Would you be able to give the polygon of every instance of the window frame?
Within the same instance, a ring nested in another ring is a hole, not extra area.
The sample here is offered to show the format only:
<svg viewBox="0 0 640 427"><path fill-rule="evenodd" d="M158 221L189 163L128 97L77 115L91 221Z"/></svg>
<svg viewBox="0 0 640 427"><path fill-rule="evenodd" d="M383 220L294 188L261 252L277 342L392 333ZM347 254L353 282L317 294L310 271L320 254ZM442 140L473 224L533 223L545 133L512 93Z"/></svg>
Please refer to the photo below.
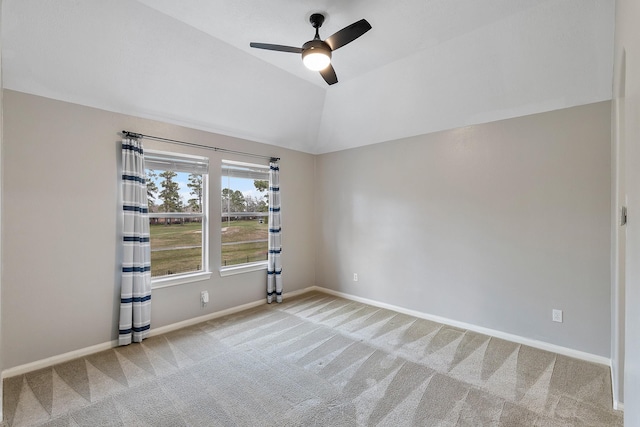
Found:
<svg viewBox="0 0 640 427"><path fill-rule="evenodd" d="M268 259L258 261L226 266L222 265L223 261L222 256L222 235L220 235L220 239L219 246L220 250L219 271L221 277L263 270L267 270ZM266 180L269 181L269 165L264 165L255 163L243 162L225 159L222 159L220 163L220 174L221 184L224 177L229 175L224 173L225 165L229 165L243 167L265 169ZM222 209L222 203L221 201L220 214L221 221L219 226L222 228L224 222L222 219L223 214ZM268 218L268 210L265 215L260 215ZM220 186L220 192L224 189L223 185ZM268 248L268 236L267 238L267 250Z"/></svg>
<svg viewBox="0 0 640 427"><path fill-rule="evenodd" d="M209 260L210 225L209 198L209 158L202 156L150 149L145 149L145 173L147 169L164 171L171 170L175 172L198 173L202 175L202 213L184 212L149 213L149 221L153 218L202 218L202 251L201 270L188 272L150 278L152 290L210 279L212 275ZM165 160L168 166L163 169L148 167L146 158L150 158L148 162L157 164ZM190 164L195 165L192 172L176 166Z"/></svg>

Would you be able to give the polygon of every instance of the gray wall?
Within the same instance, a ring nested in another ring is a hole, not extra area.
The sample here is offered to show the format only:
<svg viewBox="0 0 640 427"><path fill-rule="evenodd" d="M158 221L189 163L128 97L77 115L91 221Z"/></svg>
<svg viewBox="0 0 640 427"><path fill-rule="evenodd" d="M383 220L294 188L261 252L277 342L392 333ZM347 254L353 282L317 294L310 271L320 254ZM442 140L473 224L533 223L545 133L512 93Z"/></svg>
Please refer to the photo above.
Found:
<svg viewBox="0 0 640 427"><path fill-rule="evenodd" d="M115 339L119 296L119 207L119 131L126 129L148 134L247 152L281 157L281 176L283 220L283 255L285 292L314 285L313 208L314 157L308 154L52 100L12 91L4 91L5 118L3 202L2 223L3 227L2 324L12 326L4 328L2 348L5 369ZM216 215L211 216L211 265L215 273L209 281L154 290L152 298L152 327L159 327L265 298L266 285L265 272L256 272L222 278L218 275L220 229L216 226ZM182 149L183 152L210 156L211 168L211 212L220 212L218 171L221 155L210 150ZM145 140L145 147L175 151L179 147ZM200 308L200 290L209 290L211 300L207 308Z"/></svg>
<svg viewBox="0 0 640 427"><path fill-rule="evenodd" d="M608 357L610 350L610 102L601 103L448 131L317 156L5 90L5 106L3 245L3 322L4 326L3 351L5 369L115 339L118 303L118 191L119 131L123 129L239 150L282 157L285 291L317 285L412 309ZM259 272L221 278L214 269L212 280L153 291L152 326L159 327L264 298L264 274ZM220 154L190 148L189 153L211 155L212 177L217 176ZM551 323L551 308L564 309L565 323ZM199 303L199 292L208 289L212 302L203 310ZM178 148L146 140L145 147L169 150ZM213 243L210 264L219 265L220 254ZM211 242L219 240L219 229L211 227ZM219 211L218 197L212 197L211 211ZM216 178L211 179L211 192L218 193ZM360 281L352 282L352 274L359 273Z"/></svg>
<svg viewBox="0 0 640 427"><path fill-rule="evenodd" d="M319 286L606 357L610 355L610 256L611 138L610 101L585 106L462 128L318 156L316 164L316 206L318 212L316 282ZM551 322L551 309L564 309L564 324ZM353 282L353 273L359 273L359 282Z"/></svg>

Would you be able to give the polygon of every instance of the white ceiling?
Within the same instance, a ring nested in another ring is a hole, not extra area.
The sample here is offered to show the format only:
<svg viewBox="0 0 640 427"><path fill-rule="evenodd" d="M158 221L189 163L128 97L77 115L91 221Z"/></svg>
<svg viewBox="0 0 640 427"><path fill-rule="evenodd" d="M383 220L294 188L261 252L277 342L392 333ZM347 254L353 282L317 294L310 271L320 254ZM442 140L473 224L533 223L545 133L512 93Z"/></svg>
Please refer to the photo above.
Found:
<svg viewBox="0 0 640 427"><path fill-rule="evenodd" d="M3 80L5 88L277 145L312 153L323 153L452 128L611 99L615 0L398 0L392 3L382 0L272 0L268 2L208 0L3 0L2 21ZM251 41L298 46L313 38L314 31L307 19L315 11L328 16L319 33L323 39L358 19L366 18L374 29L332 55L339 83L328 87L318 73L305 69L299 55L248 48Z"/></svg>

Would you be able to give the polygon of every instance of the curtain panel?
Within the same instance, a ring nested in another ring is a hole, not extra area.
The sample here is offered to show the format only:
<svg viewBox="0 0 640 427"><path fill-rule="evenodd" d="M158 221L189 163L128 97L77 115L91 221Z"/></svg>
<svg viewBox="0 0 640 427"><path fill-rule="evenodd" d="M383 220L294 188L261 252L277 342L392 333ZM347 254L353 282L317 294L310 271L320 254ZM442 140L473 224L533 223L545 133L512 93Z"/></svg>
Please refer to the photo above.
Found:
<svg viewBox="0 0 640 427"><path fill-rule="evenodd" d="M283 288L282 279L281 252L282 248L281 241L281 219L280 198L279 175L279 164L276 162L270 162L269 189L269 213L268 222L269 226L268 239L268 256L267 279L267 302L271 303L275 297L276 302L282 302L282 296Z"/></svg>
<svg viewBox="0 0 640 427"><path fill-rule="evenodd" d="M148 336L150 327L151 273L148 208L143 146L137 139L123 139L122 144L122 166L123 248L119 334L119 345L127 345L133 342L140 342Z"/></svg>

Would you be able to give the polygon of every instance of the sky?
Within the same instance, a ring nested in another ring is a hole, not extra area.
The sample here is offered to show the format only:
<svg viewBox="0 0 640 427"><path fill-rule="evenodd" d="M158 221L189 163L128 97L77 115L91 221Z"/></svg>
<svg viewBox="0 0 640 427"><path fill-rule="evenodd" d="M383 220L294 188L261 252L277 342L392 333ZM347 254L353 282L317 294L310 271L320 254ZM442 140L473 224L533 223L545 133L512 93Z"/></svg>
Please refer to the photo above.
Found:
<svg viewBox="0 0 640 427"><path fill-rule="evenodd" d="M266 193L261 193L257 191L253 183L253 180L240 178L228 177L222 177L221 182L221 189L230 188L234 190L234 191L238 190L242 192L245 197L249 196L258 198L262 197Z"/></svg>

